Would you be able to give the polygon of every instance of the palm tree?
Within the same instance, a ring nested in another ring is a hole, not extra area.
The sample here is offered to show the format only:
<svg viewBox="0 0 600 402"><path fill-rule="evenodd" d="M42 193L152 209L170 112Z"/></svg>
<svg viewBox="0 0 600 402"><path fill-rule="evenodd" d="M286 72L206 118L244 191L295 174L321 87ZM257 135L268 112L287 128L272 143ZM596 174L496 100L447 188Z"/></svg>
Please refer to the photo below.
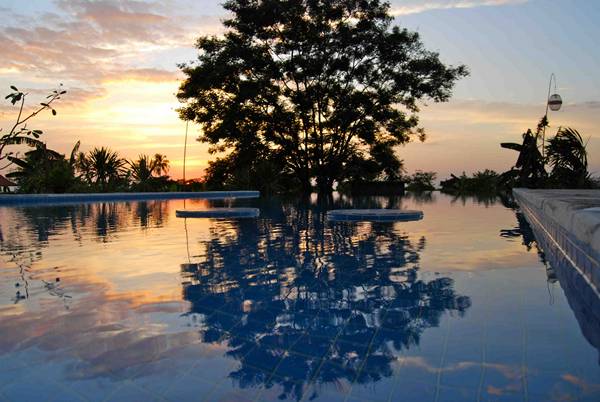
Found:
<svg viewBox="0 0 600 402"><path fill-rule="evenodd" d="M166 156L157 152L154 156L154 171L157 175L161 176L163 174L167 174L168 172L170 163Z"/></svg>
<svg viewBox="0 0 600 402"><path fill-rule="evenodd" d="M155 160L144 154L140 154L137 161L131 161L127 162L131 168L132 178L139 184L147 183L151 179L153 174L157 169Z"/></svg>
<svg viewBox="0 0 600 402"><path fill-rule="evenodd" d="M6 176L16 180L20 187L19 191L27 193L63 193L68 191L72 191L77 182L72 165L70 165L63 155L53 150L49 149L43 143L43 145L25 153L23 158L8 156L7 158L18 167L17 169L7 174Z"/></svg>
<svg viewBox="0 0 600 402"><path fill-rule="evenodd" d="M544 158L540 152L537 144L541 131L549 124L544 116L539 123L535 134L529 129L523 135L523 140L522 144L514 143L501 143L501 147L519 152L519 155L514 169L504 174L506 177L508 173L514 173L519 176L517 185L529 187L540 187L543 183L547 176L545 168Z"/></svg>
<svg viewBox="0 0 600 402"><path fill-rule="evenodd" d="M104 147L99 148L94 148L84 159L80 161L80 168L82 167L87 170L82 172L88 175L95 185L97 185L101 191L107 191L109 187L116 182L122 177L125 161L119 157L118 153Z"/></svg>
<svg viewBox="0 0 600 402"><path fill-rule="evenodd" d="M547 158L551 167L550 178L557 185L563 187L573 187L580 188L589 186L589 178L586 145L578 131L570 128L560 128L555 137L549 140L546 149Z"/></svg>

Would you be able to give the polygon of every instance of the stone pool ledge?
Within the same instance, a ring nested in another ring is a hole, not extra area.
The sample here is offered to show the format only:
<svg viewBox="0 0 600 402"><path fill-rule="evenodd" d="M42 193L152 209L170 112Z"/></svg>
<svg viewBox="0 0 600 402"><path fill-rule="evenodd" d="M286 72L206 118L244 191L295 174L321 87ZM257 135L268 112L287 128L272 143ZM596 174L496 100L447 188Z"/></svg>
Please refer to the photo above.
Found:
<svg viewBox="0 0 600 402"><path fill-rule="evenodd" d="M575 268L581 272L594 288L597 294L600 287L600 190L544 190L514 189L513 193L516 200L528 221L533 227L539 229L551 240L550 244L562 251L570 261Z"/></svg>
<svg viewBox="0 0 600 402"><path fill-rule="evenodd" d="M66 194L4 194L0 195L0 205L42 204L71 203L109 201L159 200L176 199L211 199L248 198L258 198L260 195L259 191L209 191L205 192L158 192L136 193L88 193Z"/></svg>

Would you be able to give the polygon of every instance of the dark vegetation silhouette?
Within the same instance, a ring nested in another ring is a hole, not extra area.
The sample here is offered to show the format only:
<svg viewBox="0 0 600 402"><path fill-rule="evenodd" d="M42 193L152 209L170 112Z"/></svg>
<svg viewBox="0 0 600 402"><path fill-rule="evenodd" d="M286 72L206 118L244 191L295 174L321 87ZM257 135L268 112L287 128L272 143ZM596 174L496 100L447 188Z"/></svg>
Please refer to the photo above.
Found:
<svg viewBox="0 0 600 402"><path fill-rule="evenodd" d="M394 180L399 178L402 165L393 148L407 142L414 136L424 139L425 133L418 125L418 113L422 101L447 102L457 80L467 75L466 66L446 66L441 62L437 53L426 50L418 34L392 25L389 4L376 0L269 0L258 2L228 0L223 6L232 16L223 23L228 30L223 37L202 36L196 41L199 54L197 61L179 66L187 77L178 91L178 99L185 104L180 109L180 118L198 123L203 129L199 141L210 144L212 153L229 152L209 164L206 182L214 186L276 190L280 188L311 192L315 182L319 193L330 193L335 182L379 178Z"/></svg>
<svg viewBox="0 0 600 402"><path fill-rule="evenodd" d="M508 187L549 188L590 188L594 185L588 170L586 143L575 129L559 127L557 134L546 142L544 156L540 151L538 144L541 137L541 131L550 125L544 116L540 121L535 134L530 130L523 134L523 144L511 143L501 143L502 147L520 152L514 168L503 174L503 183Z"/></svg>
<svg viewBox="0 0 600 402"><path fill-rule="evenodd" d="M133 161L125 161L117 152L105 147L95 148L86 153L79 151L79 141L74 147L68 159L56 151L48 149L43 142L33 150L26 152L22 158L11 156L7 157L17 168L6 175L19 185L19 192L26 193L71 193L94 192L133 191L172 191L180 189L177 183L166 175L169 169L169 162L166 156L161 154L156 154L152 157L143 154Z"/></svg>
<svg viewBox="0 0 600 402"><path fill-rule="evenodd" d="M470 177L464 173L460 176L451 175L449 179L440 182L442 192L453 194L505 194L515 187L536 188L592 188L597 186L588 171L586 143L578 131L571 128L559 127L555 136L548 140L543 152L541 142L542 133L550 124L544 116L539 122L535 132L530 129L523 133L521 143L500 143L501 147L518 152L517 160L513 168L501 174L488 169L475 173Z"/></svg>
<svg viewBox="0 0 600 402"><path fill-rule="evenodd" d="M494 196L505 189L504 188L501 183L502 176L493 170L485 169L486 170L476 172L469 176L464 172L459 176L452 174L450 178L442 181L440 183L441 190L446 193L460 195L487 195Z"/></svg>
<svg viewBox="0 0 600 402"><path fill-rule="evenodd" d="M47 95L44 101L39 104L39 106L30 111L26 111L26 99L29 94L21 91L14 86L10 86L12 92L5 96L5 99L10 101L13 106L18 105L18 111L13 125L7 132L0 129L0 171L8 167L12 164L11 157L17 156L16 152L9 149L10 147L24 144L31 147L43 147L44 143L39 139L43 132L38 129L32 129L27 126L35 116L47 110L51 111L52 115L56 115L57 111L53 108L53 103L61 98L66 92L60 83L60 87Z"/></svg>
<svg viewBox="0 0 600 402"><path fill-rule="evenodd" d="M10 168L6 176L17 184L21 193L107 192L114 191L171 191L181 189L177 182L168 178L169 161L165 155L157 153L152 157L141 155L134 161L126 161L117 152L105 147L97 147L86 153L80 151L80 142L75 143L69 157L49 148L41 138L42 130L30 129L28 125L34 117L46 110L50 110L53 116L57 114L53 104L67 92L60 85L59 89L52 91L38 107L28 112L25 101L28 95L11 85L12 92L5 97L14 106L18 107L15 123L7 133L0 136L0 170ZM28 146L32 149L22 154L13 150L12 146Z"/></svg>
<svg viewBox="0 0 600 402"><path fill-rule="evenodd" d="M428 191L432 191L436 189L434 184L437 174L434 172L426 172L418 170L412 175L405 177L406 189L411 192L420 193Z"/></svg>

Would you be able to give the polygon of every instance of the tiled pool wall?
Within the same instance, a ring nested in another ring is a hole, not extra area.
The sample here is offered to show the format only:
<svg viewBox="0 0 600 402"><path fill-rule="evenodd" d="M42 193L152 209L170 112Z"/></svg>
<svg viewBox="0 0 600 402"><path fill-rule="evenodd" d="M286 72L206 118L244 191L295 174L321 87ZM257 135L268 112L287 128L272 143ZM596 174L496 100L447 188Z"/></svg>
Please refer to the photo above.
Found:
<svg viewBox="0 0 600 402"><path fill-rule="evenodd" d="M581 292L594 293L585 298L589 300L600 298L600 255L593 249L591 245L580 240L572 233L566 229L551 216L528 199L527 191L515 191L514 195L527 220L533 229L539 244L553 267L560 267L564 272L567 268L578 272L566 274L580 277L572 282Z"/></svg>
<svg viewBox="0 0 600 402"><path fill-rule="evenodd" d="M205 192L159 192L137 193L91 193L69 194L12 194L0 195L0 205L37 204L72 203L80 203L102 201L110 201L172 199L216 199L239 198L258 198L261 194L257 191L207 191Z"/></svg>
<svg viewBox="0 0 600 402"><path fill-rule="evenodd" d="M521 198L519 202L521 209L524 213L534 233L538 245L543 251L547 263L553 270L566 296L568 302L578 322L582 333L589 343L600 351L600 298L597 285L594 285L582 269L572 264L583 261L588 261L588 270L598 269L596 260L591 262L597 265L589 265L589 255L582 255L583 251L575 243L575 239L570 239L568 233L550 218L546 217L545 222L540 219L541 214L529 205L526 200ZM571 251L572 255L565 254L566 249ZM600 354L597 359L600 365Z"/></svg>

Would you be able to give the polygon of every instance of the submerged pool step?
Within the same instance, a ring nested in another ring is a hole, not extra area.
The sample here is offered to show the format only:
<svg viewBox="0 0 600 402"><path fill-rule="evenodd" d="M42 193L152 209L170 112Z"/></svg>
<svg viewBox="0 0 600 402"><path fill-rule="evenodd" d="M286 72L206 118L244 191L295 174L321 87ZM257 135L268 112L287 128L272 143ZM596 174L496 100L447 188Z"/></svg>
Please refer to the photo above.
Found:
<svg viewBox="0 0 600 402"><path fill-rule="evenodd" d="M423 217L423 212L416 210L386 209L339 209L335 210L331 210L327 212L327 218L332 221L372 221L376 222L381 221L412 221L421 220Z"/></svg>
<svg viewBox="0 0 600 402"><path fill-rule="evenodd" d="M194 210L176 210L176 216L184 218L254 218L260 216L260 210L257 208L210 208L212 209Z"/></svg>

